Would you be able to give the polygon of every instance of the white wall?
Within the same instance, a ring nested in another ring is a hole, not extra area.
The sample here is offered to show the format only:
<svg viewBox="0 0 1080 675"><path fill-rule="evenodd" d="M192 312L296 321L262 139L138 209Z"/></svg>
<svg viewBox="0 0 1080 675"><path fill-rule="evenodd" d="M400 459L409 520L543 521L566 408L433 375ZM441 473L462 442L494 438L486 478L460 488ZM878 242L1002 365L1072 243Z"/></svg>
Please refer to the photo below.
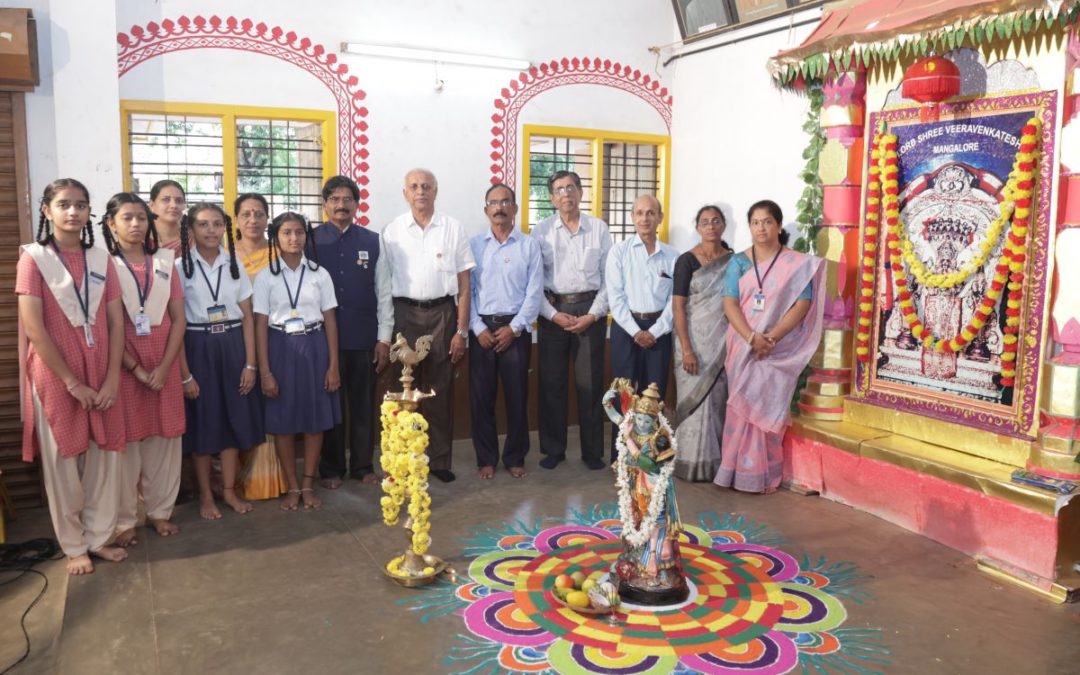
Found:
<svg viewBox="0 0 1080 675"><path fill-rule="evenodd" d="M294 0L266 0L257 4L203 0L117 0L118 27L127 33L131 26L187 15L247 18L295 32L336 52L343 41L430 47L436 49L523 58L536 63L569 57L598 57L629 64L646 72L655 62L647 47L672 41L671 4L656 0L551 0L540 5L514 2L494 4L487 0L393 2L386 0L333 3L323 0L298 5ZM465 221L473 232L487 226L479 205L490 180L491 127L494 101L516 72L455 66L439 66L442 91L435 90L436 69L430 64L338 54L367 94L371 206L368 216L377 227L408 208L401 195L403 173L417 164L434 170L440 183L438 208ZM122 98L337 110L327 88L301 69L270 57L214 48L167 54L137 66L119 81ZM578 85L541 94L522 111L520 122L614 129L648 133L667 133L661 118L652 108L631 94L593 85Z"/></svg>
<svg viewBox="0 0 1080 675"><path fill-rule="evenodd" d="M729 225L724 237L737 251L750 245L745 210L758 199L772 199L782 207L787 223L795 222L795 206L804 186L797 176L806 162L800 156L809 139L802 130L809 107L806 97L776 89L766 67L769 58L782 50L799 44L813 28L813 24L788 30L784 26L818 16L820 10L811 10L794 16L745 28L683 48L686 52L734 40L749 39L681 58L669 65L665 73L674 94L672 135L673 153L671 215L671 243L683 251L699 241L692 221L698 207L709 202L721 205ZM774 27L783 29L760 37L749 37Z"/></svg>
<svg viewBox="0 0 1080 675"><path fill-rule="evenodd" d="M4 0L0 5L30 8L37 22L40 86L26 96L31 192L35 205L46 184L57 177L74 177L88 185L97 214L104 202L122 183L119 123L116 105L118 98L115 39L116 23L112 5L82 0L24 0L12 2Z"/></svg>

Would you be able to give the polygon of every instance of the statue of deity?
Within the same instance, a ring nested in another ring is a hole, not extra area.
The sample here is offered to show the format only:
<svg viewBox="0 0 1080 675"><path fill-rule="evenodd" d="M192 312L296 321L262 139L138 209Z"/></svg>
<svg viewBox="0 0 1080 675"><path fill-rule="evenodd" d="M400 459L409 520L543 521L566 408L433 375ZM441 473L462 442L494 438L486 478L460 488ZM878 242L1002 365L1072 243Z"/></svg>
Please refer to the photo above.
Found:
<svg viewBox="0 0 1080 675"><path fill-rule="evenodd" d="M678 538L682 530L672 476L676 454L675 434L662 413L663 406L657 385L653 383L640 395L636 395L630 381L619 377L601 399L606 415L618 426L616 471L623 544L623 550L614 567L619 581L619 593L623 601L653 606L680 603L688 597L689 591L682 569Z"/></svg>

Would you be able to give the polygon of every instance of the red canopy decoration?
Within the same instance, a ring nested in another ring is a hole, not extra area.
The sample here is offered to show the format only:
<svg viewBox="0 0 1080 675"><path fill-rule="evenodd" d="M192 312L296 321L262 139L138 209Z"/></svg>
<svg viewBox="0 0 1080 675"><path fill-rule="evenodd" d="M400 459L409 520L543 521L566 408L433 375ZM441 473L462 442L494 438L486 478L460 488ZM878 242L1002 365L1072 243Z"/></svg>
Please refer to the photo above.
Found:
<svg viewBox="0 0 1080 675"><path fill-rule="evenodd" d="M958 94L960 90L960 70L952 61L940 56L934 56L917 61L904 74L902 89L903 96L925 104L920 116L925 121L938 119L938 104Z"/></svg>

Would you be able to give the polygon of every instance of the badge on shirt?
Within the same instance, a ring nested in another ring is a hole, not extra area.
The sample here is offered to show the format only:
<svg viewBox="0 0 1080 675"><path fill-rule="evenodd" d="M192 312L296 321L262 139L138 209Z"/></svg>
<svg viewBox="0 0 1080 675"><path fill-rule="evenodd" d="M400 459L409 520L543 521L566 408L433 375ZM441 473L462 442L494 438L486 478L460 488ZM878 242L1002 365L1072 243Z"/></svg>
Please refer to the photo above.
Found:
<svg viewBox="0 0 1080 675"><path fill-rule="evenodd" d="M107 280L105 276L96 272L91 272L89 276L92 281L96 283L103 283Z"/></svg>
<svg viewBox="0 0 1080 675"><path fill-rule="evenodd" d="M89 323L84 323L83 327L84 331L85 340L88 348L94 348L96 343L93 334L93 326Z"/></svg>
<svg viewBox="0 0 1080 675"><path fill-rule="evenodd" d="M365 250L359 250L358 253L357 265L361 266L365 269L367 269L369 265L369 252Z"/></svg>
<svg viewBox="0 0 1080 675"><path fill-rule="evenodd" d="M228 317L226 306L219 304L207 308L208 323L220 323L226 321Z"/></svg>
<svg viewBox="0 0 1080 675"><path fill-rule="evenodd" d="M305 323L302 317L294 317L286 320L284 324L284 332L288 335L301 334L305 333L306 329Z"/></svg>
<svg viewBox="0 0 1080 675"><path fill-rule="evenodd" d="M135 331L137 336L149 336L151 333L151 326L150 317L141 311L134 316L134 321Z"/></svg>
<svg viewBox="0 0 1080 675"><path fill-rule="evenodd" d="M753 302L752 309L756 312L760 311L764 311L765 307L765 294L760 291L753 295Z"/></svg>
<svg viewBox="0 0 1080 675"><path fill-rule="evenodd" d="M157 269L159 270L155 270L155 274L159 277L165 280L169 280L169 273L163 270Z"/></svg>

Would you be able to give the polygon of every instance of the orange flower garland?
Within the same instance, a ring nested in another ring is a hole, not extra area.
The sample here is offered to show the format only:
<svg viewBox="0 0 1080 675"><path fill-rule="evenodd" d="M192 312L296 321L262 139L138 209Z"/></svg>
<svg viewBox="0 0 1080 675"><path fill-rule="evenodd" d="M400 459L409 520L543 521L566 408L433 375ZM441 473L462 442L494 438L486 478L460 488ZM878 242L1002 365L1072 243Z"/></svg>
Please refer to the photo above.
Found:
<svg viewBox="0 0 1080 675"><path fill-rule="evenodd" d="M880 173L881 145L881 132L874 136L869 169L868 190L863 247L863 256L860 274L860 295L858 308L856 350L857 359L864 363L869 360L870 348L869 344L873 313L874 280L881 195Z"/></svg>
<svg viewBox="0 0 1080 675"><path fill-rule="evenodd" d="M1005 309L1006 323L1003 339L1001 386L1012 386L1015 382L1015 367L1023 292L1024 271L1041 121L1034 116L1023 128L1020 147L1008 182L1003 191L1004 198L1013 208L1011 227L995 271L995 275L970 321L958 334L949 338L935 337L919 318L912 299L900 245L898 162L896 152L897 136L890 134L877 134L872 159L877 161L879 184L874 181L875 173L872 166L867 210L866 241L871 239L870 232L877 233L877 210L874 200L882 191L881 205L884 209L887 229L886 245L896 286L902 315L914 337L922 342L923 346L941 352L959 352L984 328L1007 287L1008 292ZM864 247L863 282L856 350L859 360L865 362L869 359L869 336L873 305L872 301L874 249Z"/></svg>

